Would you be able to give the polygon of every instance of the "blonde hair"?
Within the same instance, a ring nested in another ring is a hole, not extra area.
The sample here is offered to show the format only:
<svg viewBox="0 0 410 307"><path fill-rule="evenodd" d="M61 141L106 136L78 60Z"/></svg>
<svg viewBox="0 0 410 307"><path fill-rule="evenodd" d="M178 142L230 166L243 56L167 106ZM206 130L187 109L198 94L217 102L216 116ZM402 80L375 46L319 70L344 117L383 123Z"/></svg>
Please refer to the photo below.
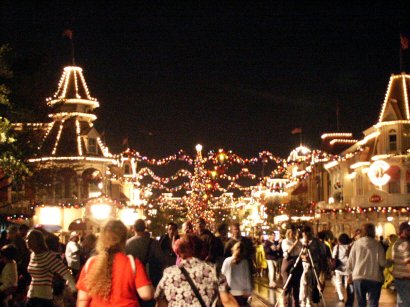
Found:
<svg viewBox="0 0 410 307"><path fill-rule="evenodd" d="M236 242L232 248L232 254L233 260L231 261L235 264L237 264L239 263L244 259L245 247L243 243L239 241L237 243Z"/></svg>
<svg viewBox="0 0 410 307"><path fill-rule="evenodd" d="M110 300L112 284L112 271L114 256L117 252L124 251L127 237L127 228L120 220L113 220L106 223L103 227L100 235L97 241L96 247L97 255L93 264L90 268L85 279L86 286L89 290L89 294L98 296L107 301Z"/></svg>

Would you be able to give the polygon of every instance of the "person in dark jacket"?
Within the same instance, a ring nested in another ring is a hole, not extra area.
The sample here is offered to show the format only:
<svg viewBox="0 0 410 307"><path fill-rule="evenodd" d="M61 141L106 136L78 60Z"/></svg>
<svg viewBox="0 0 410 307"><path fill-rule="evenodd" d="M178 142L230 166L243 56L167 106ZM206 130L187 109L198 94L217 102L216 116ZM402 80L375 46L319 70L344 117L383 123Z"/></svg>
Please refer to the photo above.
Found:
<svg viewBox="0 0 410 307"><path fill-rule="evenodd" d="M144 220L138 219L134 224L134 229L135 235L127 240L126 244L125 253L130 254L139 259L146 267L146 271L154 286L156 286L161 278L162 274L163 265L165 262L165 258L160 248L158 243L155 239L151 238L148 232L146 232L146 225Z"/></svg>
<svg viewBox="0 0 410 307"><path fill-rule="evenodd" d="M223 255L223 251L218 249L217 240L214 234L210 230L206 228L206 221L202 218L198 218L196 225L196 233L198 237L202 240L203 248L201 259L207 262L216 263L218 257Z"/></svg>
<svg viewBox="0 0 410 307"><path fill-rule="evenodd" d="M166 261L164 264L164 269L167 267L171 266L176 264L177 255L175 253L173 249L173 245L176 240L179 239L178 230L178 225L173 222L169 222L167 225L167 233L161 236L160 240L159 241L159 245L165 257Z"/></svg>
<svg viewBox="0 0 410 307"><path fill-rule="evenodd" d="M265 258L267 262L268 266L268 270L269 286L271 288L276 288L276 281L279 274L279 267L280 260L282 256L279 240L275 240L275 233L272 231L267 240L265 240L264 245Z"/></svg>

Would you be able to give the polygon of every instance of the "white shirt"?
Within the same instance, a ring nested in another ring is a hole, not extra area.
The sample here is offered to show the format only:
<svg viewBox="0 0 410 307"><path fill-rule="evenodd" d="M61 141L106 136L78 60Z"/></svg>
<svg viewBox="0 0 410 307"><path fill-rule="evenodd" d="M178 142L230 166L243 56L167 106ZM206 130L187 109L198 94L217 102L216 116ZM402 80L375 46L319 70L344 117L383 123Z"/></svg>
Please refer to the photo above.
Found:
<svg viewBox="0 0 410 307"><path fill-rule="evenodd" d="M282 250L284 254L284 257L287 258L290 256L298 256L300 253L302 249L302 243L300 243L300 240L292 250L290 253L288 251L292 246L296 240L284 239L281 244Z"/></svg>
<svg viewBox="0 0 410 307"><path fill-rule="evenodd" d="M0 291L4 291L6 289L17 286L18 279L17 268L16 262L13 259L12 262L6 263L6 264L3 269L0 276L0 281L1 285L0 286Z"/></svg>
<svg viewBox="0 0 410 307"><path fill-rule="evenodd" d="M225 259L222 266L221 272L224 274L231 289L231 295L237 296L251 294L252 290L251 280L250 276L250 272L248 262L246 259L242 259L238 264L233 264L233 258L232 256Z"/></svg>
<svg viewBox="0 0 410 307"><path fill-rule="evenodd" d="M386 265L386 261L384 249L380 243L374 239L369 237L363 237L358 240L354 242L350 252L347 264L347 273L352 275L352 279L355 280L363 279L375 281L382 282L384 278L382 272L383 267Z"/></svg>
<svg viewBox="0 0 410 307"><path fill-rule="evenodd" d="M65 255L67 261L68 267L77 270L81 269L80 268L80 248L79 244L73 241L69 241L66 246Z"/></svg>

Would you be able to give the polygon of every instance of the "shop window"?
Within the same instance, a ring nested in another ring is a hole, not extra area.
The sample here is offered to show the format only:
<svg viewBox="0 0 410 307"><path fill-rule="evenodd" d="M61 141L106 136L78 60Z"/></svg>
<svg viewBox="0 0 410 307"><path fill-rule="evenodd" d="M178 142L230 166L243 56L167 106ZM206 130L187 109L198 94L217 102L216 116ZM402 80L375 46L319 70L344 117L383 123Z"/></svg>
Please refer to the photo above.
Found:
<svg viewBox="0 0 410 307"><path fill-rule="evenodd" d="M389 133L389 151L396 151L397 149L397 135L395 130L390 130Z"/></svg>
<svg viewBox="0 0 410 307"><path fill-rule="evenodd" d="M357 175L356 179L357 189L357 195L362 195L364 194L363 187L363 179L361 175Z"/></svg>
<svg viewBox="0 0 410 307"><path fill-rule="evenodd" d="M124 174L126 175L130 175L131 173L131 168L129 164L124 164Z"/></svg>
<svg viewBox="0 0 410 307"><path fill-rule="evenodd" d="M401 192L400 189L400 180L401 174L400 167L398 166L392 165L387 171L386 173L391 177L389 183L388 182L389 188L389 193L396 194Z"/></svg>
<svg viewBox="0 0 410 307"><path fill-rule="evenodd" d="M410 170L407 170L406 173L406 179L407 193L409 193L410 195Z"/></svg>

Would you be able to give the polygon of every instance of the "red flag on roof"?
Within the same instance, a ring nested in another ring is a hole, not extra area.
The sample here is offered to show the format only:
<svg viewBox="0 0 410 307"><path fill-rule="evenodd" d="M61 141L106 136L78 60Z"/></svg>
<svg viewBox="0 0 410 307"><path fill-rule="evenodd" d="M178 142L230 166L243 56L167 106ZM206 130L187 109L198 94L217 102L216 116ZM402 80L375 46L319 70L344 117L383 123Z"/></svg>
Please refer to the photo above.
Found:
<svg viewBox="0 0 410 307"><path fill-rule="evenodd" d="M302 133L302 128L294 128L291 132L291 134L298 134Z"/></svg>
<svg viewBox="0 0 410 307"><path fill-rule="evenodd" d="M409 47L409 38L401 34L400 35L400 39L401 49L403 50L407 50Z"/></svg>
<svg viewBox="0 0 410 307"><path fill-rule="evenodd" d="M63 37L67 37L68 39L72 40L73 36L73 31L69 29L65 29L67 30L64 30L62 35Z"/></svg>

